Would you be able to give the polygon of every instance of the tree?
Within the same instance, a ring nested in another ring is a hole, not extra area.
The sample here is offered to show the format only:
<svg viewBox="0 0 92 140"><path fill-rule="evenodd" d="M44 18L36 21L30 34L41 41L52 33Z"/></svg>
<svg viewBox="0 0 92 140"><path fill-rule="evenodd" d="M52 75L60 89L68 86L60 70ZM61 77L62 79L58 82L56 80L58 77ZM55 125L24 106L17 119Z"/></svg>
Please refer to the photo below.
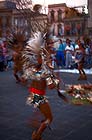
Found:
<svg viewBox="0 0 92 140"><path fill-rule="evenodd" d="M39 13L40 13L42 9L42 5L38 4L36 4L35 6L34 4L33 10L34 12Z"/></svg>
<svg viewBox="0 0 92 140"><path fill-rule="evenodd" d="M82 16L82 15L79 11L74 8L67 7L65 11L66 16L65 14L66 19L67 18L70 18L75 17Z"/></svg>
<svg viewBox="0 0 92 140"><path fill-rule="evenodd" d="M16 3L16 8L23 18L27 21L29 31L30 29L31 31L30 30L31 34L31 37L38 29L38 31L42 31L42 33L45 29L46 31L47 25L47 15L46 15L42 13L41 14L42 9L42 5L38 4L33 5L32 0L6 0L7 2L9 1L15 3Z"/></svg>

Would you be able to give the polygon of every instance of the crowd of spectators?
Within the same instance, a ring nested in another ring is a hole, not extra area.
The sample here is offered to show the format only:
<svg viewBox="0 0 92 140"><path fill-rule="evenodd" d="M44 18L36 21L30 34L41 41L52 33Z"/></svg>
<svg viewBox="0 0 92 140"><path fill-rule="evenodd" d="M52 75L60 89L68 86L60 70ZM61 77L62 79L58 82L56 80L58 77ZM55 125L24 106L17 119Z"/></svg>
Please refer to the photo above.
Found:
<svg viewBox="0 0 92 140"><path fill-rule="evenodd" d="M76 64L75 59L76 49L80 48L79 47L79 41L84 50L84 68L92 68L92 44L91 40L88 39L88 41L87 39L85 43L83 40L78 39L74 41L73 41L68 38L67 39L63 41L64 40L60 39L58 40L58 44L59 45L55 46L55 58L56 58L54 62L55 67L60 68L71 69L76 68Z"/></svg>
<svg viewBox="0 0 92 140"><path fill-rule="evenodd" d="M13 62L12 55L12 51L9 46L7 40L5 38L1 38L0 41L0 71L7 71L8 69L13 67Z"/></svg>
<svg viewBox="0 0 92 140"><path fill-rule="evenodd" d="M92 68L92 41L90 39L87 41L86 42L82 40L82 42L80 39L74 40L76 41L71 40L68 38L65 40L64 41L61 37L61 39L58 39L58 41L57 45L54 46L54 54L52 54L53 58L53 63L54 67L58 69L59 68L71 69L76 68L75 57L75 52L78 47L79 49L79 45L78 42L79 40L81 44L85 51L85 57L84 64L84 68ZM13 67L13 60L12 55L13 53L9 46L9 45L6 39L4 38L0 38L0 71L7 71L8 69L12 69Z"/></svg>

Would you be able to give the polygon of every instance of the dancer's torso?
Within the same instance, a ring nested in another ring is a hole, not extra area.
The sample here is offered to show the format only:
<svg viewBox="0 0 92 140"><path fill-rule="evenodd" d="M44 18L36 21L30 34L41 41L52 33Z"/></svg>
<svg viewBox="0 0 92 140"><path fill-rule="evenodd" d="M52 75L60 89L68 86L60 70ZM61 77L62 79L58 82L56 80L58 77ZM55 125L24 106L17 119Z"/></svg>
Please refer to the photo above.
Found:
<svg viewBox="0 0 92 140"><path fill-rule="evenodd" d="M32 88L35 88L39 90L45 90L46 88L46 80L45 79L42 79L38 80L32 80L31 85Z"/></svg>

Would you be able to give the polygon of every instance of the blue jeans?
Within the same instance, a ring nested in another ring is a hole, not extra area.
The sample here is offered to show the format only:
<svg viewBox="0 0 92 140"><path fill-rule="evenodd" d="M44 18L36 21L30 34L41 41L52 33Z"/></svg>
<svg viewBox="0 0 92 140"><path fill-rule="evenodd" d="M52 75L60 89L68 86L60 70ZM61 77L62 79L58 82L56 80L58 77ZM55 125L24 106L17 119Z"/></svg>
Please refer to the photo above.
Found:
<svg viewBox="0 0 92 140"><path fill-rule="evenodd" d="M56 54L56 60L57 66L65 66L65 59L64 52L62 51L57 51Z"/></svg>

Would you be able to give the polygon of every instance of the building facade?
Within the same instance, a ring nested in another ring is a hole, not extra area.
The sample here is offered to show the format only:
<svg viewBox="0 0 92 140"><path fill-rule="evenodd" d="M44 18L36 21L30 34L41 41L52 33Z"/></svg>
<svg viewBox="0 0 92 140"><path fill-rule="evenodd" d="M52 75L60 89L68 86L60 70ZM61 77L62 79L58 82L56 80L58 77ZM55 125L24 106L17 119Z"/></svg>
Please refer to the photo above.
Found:
<svg viewBox="0 0 92 140"><path fill-rule="evenodd" d="M49 5L48 8L48 18L50 23L54 23L54 29L53 34L60 37L66 37L77 38L84 35L84 34L88 32L87 29L87 22L88 16L84 13L79 13L76 9L67 7L65 3L61 4L57 4Z"/></svg>
<svg viewBox="0 0 92 140"><path fill-rule="evenodd" d="M7 0L3 1L0 1L0 37L8 37L12 30L25 30L26 37L27 35L29 38L34 28L35 31L37 31L39 25L39 30L43 28L43 31L47 23L47 22L54 25L53 34L59 37L63 37L65 38L69 37L73 38L77 38L86 34L91 35L92 37L92 1L90 0L88 0L88 14L83 13L79 13L76 9L67 7L66 3L48 5L48 14L36 13L28 11L28 9L24 10L23 9L19 10L16 7L16 3Z"/></svg>
<svg viewBox="0 0 92 140"><path fill-rule="evenodd" d="M91 37L92 35L92 0L88 0L88 32Z"/></svg>
<svg viewBox="0 0 92 140"><path fill-rule="evenodd" d="M54 29L53 34L57 36L63 36L64 34L64 24L63 19L65 18L65 14L66 4L64 3L60 4L56 4L48 5L48 22L52 24L54 24Z"/></svg>
<svg viewBox="0 0 92 140"><path fill-rule="evenodd" d="M4 1L1 1L0 4L0 37L8 37L13 31L17 31L15 32L19 31L17 30L24 31L25 35L28 37L30 37L32 33L33 32L39 30L44 30L45 27L47 23L47 16L46 14L38 13L32 11L28 9L18 9L16 8L16 4L13 2L7 1L8 0Z"/></svg>
<svg viewBox="0 0 92 140"><path fill-rule="evenodd" d="M17 6L13 3L9 3L11 2L7 3L6 1L0 1L0 37L8 35L12 25L12 21L13 9L17 8L15 7Z"/></svg>

